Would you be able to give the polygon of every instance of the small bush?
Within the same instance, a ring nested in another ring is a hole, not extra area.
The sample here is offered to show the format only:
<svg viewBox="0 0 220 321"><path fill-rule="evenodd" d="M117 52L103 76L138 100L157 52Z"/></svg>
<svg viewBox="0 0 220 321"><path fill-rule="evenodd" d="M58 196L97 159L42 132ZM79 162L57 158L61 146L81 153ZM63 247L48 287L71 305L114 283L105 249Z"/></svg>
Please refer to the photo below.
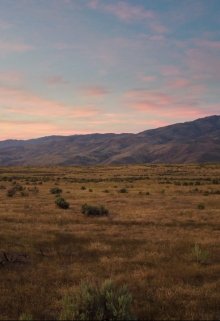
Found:
<svg viewBox="0 0 220 321"><path fill-rule="evenodd" d="M205 205L201 203L199 204L198 204L197 208L201 210L205 209Z"/></svg>
<svg viewBox="0 0 220 321"><path fill-rule="evenodd" d="M89 189L89 192L93 192L93 190L91 189Z"/></svg>
<svg viewBox="0 0 220 321"><path fill-rule="evenodd" d="M102 191L105 193L109 193L109 190L107 189Z"/></svg>
<svg viewBox="0 0 220 321"><path fill-rule="evenodd" d="M83 186L82 185L81 190L86 190L86 188L87 187Z"/></svg>
<svg viewBox="0 0 220 321"><path fill-rule="evenodd" d="M88 216L101 216L108 215L109 211L103 206L102 205L100 206L94 206L85 204L83 205L82 206L82 210L81 208L82 213Z"/></svg>
<svg viewBox="0 0 220 321"><path fill-rule="evenodd" d="M119 190L119 193L128 193L127 189L125 188L123 188Z"/></svg>
<svg viewBox="0 0 220 321"><path fill-rule="evenodd" d="M15 191L19 191L19 192L24 190L24 187L21 185L15 182L14 182L13 186L14 185L13 189L15 189Z"/></svg>
<svg viewBox="0 0 220 321"><path fill-rule="evenodd" d="M33 320L32 315L31 315L27 313L22 313L18 320L21 321L28 321L28 320L32 321Z"/></svg>
<svg viewBox="0 0 220 321"><path fill-rule="evenodd" d="M62 189L61 189L57 187L53 187L55 188L51 188L50 191L51 194L61 194L62 193Z"/></svg>
<svg viewBox="0 0 220 321"><path fill-rule="evenodd" d="M205 250L204 250L197 244L195 244L193 249L192 252L192 253L195 258L197 263L199 263L203 264L207 263L207 261L209 257L209 252Z"/></svg>
<svg viewBox="0 0 220 321"><path fill-rule="evenodd" d="M60 315L60 320L133 320L135 319L131 311L132 297L128 290L126 286L117 287L111 280L107 280L100 286L95 285L88 283L82 283L79 289L74 293L70 296L67 296L63 301L63 308Z"/></svg>
<svg viewBox="0 0 220 321"><path fill-rule="evenodd" d="M39 188L35 186L34 187L30 187L29 186L28 191L34 194L38 194L39 192Z"/></svg>
<svg viewBox="0 0 220 321"><path fill-rule="evenodd" d="M8 197L12 197L15 196L16 192L17 191L13 188L7 190L7 195Z"/></svg>
<svg viewBox="0 0 220 321"><path fill-rule="evenodd" d="M55 201L56 205L60 208L64 209L68 209L69 208L69 204L64 198L60 197L58 197Z"/></svg>
<svg viewBox="0 0 220 321"><path fill-rule="evenodd" d="M22 187L21 185L16 183L15 181L13 185L14 185L12 188L8 189L7 194L8 197L12 197L16 195L17 192L21 192L24 191L23 185Z"/></svg>
<svg viewBox="0 0 220 321"><path fill-rule="evenodd" d="M20 195L23 197L28 197L29 195L27 191L23 191L19 193L21 194Z"/></svg>

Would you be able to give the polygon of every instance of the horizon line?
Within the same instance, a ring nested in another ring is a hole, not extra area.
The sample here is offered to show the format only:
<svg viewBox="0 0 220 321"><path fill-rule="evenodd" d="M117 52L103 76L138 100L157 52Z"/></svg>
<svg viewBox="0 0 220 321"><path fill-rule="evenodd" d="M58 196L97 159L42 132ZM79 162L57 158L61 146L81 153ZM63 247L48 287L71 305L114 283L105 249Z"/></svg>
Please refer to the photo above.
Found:
<svg viewBox="0 0 220 321"><path fill-rule="evenodd" d="M42 138L57 137L65 137L78 136L97 135L110 135L108 134L115 135L121 135L125 134L130 135L137 135L142 133L146 131L155 130L161 128L163 128L179 124L181 124L193 122L198 120L203 119L214 117L220 117L220 113L219 115L213 114L215 115L211 115L194 119L192 120L174 123L172 123L168 125L158 127L150 128L140 132L135 133L129 132L123 132L119 133L109 132L101 133L97 132L93 132L85 134L79 134L65 135L61 135L57 134L51 135L41 136L34 138L20 139L12 138L1 140L0 139L0 144L1 142L12 141L22 141L37 140Z"/></svg>

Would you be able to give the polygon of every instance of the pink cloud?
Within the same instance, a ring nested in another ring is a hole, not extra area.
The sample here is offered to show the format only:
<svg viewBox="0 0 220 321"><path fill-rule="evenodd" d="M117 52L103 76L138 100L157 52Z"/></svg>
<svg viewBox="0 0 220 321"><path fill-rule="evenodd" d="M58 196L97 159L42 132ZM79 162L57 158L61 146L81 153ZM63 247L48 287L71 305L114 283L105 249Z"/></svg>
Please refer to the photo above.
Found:
<svg viewBox="0 0 220 321"><path fill-rule="evenodd" d="M112 4L106 4L105 3L104 8L107 12L111 13L117 17L122 20L129 21L151 19L155 17L154 11L146 10L144 7L136 5L132 5L128 3L123 1L119 1L118 3Z"/></svg>
<svg viewBox="0 0 220 321"><path fill-rule="evenodd" d="M154 20L150 22L149 27L150 25L151 30L159 34L163 34L168 32L169 31L168 28L158 21L154 19Z"/></svg>
<svg viewBox="0 0 220 321"><path fill-rule="evenodd" d="M219 50L220 48L220 41L209 40L205 40L206 39L202 40L197 40L196 43L197 46L206 48L207 49L215 49Z"/></svg>
<svg viewBox="0 0 220 321"><path fill-rule="evenodd" d="M188 88L193 86L191 81L187 79L183 78L177 78L168 82L168 86L172 88L173 89L179 89Z"/></svg>
<svg viewBox="0 0 220 321"><path fill-rule="evenodd" d="M24 43L8 42L0 41L0 51L4 53L21 53L29 51L34 50L34 47L31 45L26 44Z"/></svg>
<svg viewBox="0 0 220 321"><path fill-rule="evenodd" d="M68 84L68 81L63 78L62 76L58 75L52 75L54 76L50 76L46 77L46 83L49 85L64 85Z"/></svg>
<svg viewBox="0 0 220 321"><path fill-rule="evenodd" d="M162 66L160 69L161 74L164 76L177 76L181 75L181 69L180 71L179 67L172 65L164 65L166 66Z"/></svg>
<svg viewBox="0 0 220 321"><path fill-rule="evenodd" d="M7 110L7 113L15 114L36 116L47 117L58 117L56 116L72 118L73 117L90 117L98 114L99 110L93 107L77 106L73 106L42 98L34 94L22 90L14 89L6 87L0 87L0 104L3 108Z"/></svg>
<svg viewBox="0 0 220 321"><path fill-rule="evenodd" d="M2 83L4 85L19 85L23 82L24 78L24 77L23 73L16 71L2 71L4 72L0 72L0 83Z"/></svg>
<svg viewBox="0 0 220 321"><path fill-rule="evenodd" d="M179 119L188 117L189 119L192 118L207 116L208 115L218 113L217 105L211 105L211 104L204 106L198 98L193 93L190 95L182 97L173 95L169 95L164 93L158 92L153 92L145 90L133 90L127 92L124 96L124 105L129 107L131 110L135 110L152 116L161 117L159 118Z"/></svg>
<svg viewBox="0 0 220 321"><path fill-rule="evenodd" d="M145 9L143 6L135 4L131 4L125 1L119 1L115 3L107 3L103 1L95 0L90 0L88 3L88 7L92 9L100 10L111 14L120 20L128 23L131 22L139 22L146 23L152 31L156 33L161 34L168 32L168 28L162 24L158 15L154 11Z"/></svg>
<svg viewBox="0 0 220 321"><path fill-rule="evenodd" d="M88 7L92 9L96 9L100 3L100 1L98 0L89 0L88 5Z"/></svg>
<svg viewBox="0 0 220 321"><path fill-rule="evenodd" d="M87 96L100 97L105 95L109 93L109 90L102 86L88 86L86 87L81 87L80 90L82 93L83 94Z"/></svg>
<svg viewBox="0 0 220 321"><path fill-rule="evenodd" d="M86 134L90 132L82 130L77 130L65 129L58 125L47 122L39 122L19 121L0 121L1 131L0 139L2 140L11 139L22 139L35 138L50 135L65 135Z"/></svg>
<svg viewBox="0 0 220 321"><path fill-rule="evenodd" d="M167 94L158 92L154 92L146 90L140 89L135 89L133 90L127 91L124 96L125 100L129 101L127 102L143 101L147 102L152 105L156 105L155 106L159 104L162 105L172 104L173 102L173 98Z"/></svg>
<svg viewBox="0 0 220 321"><path fill-rule="evenodd" d="M140 111L149 113L153 115L171 117L183 117L190 116L207 115L207 112L202 112L201 109L189 106L179 106L175 108L174 106L160 105L142 101L143 102L138 102L132 106L132 108Z"/></svg>
<svg viewBox="0 0 220 321"><path fill-rule="evenodd" d="M139 79L144 82L154 82L156 80L156 76L147 75L142 73L139 73L138 75L138 79Z"/></svg>

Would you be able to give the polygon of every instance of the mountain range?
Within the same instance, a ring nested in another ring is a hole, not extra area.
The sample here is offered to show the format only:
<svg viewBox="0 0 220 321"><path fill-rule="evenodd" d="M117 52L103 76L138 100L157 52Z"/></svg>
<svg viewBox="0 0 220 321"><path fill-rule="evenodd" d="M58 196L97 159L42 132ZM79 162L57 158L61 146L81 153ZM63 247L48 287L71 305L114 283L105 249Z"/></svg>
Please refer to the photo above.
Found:
<svg viewBox="0 0 220 321"><path fill-rule="evenodd" d="M10 140L0 141L0 166L12 166L21 165L21 166L68 165L118 164L159 163L189 163L220 162L220 116L215 115L188 122L175 124L155 129L148 130L135 134L130 133L116 134L111 133L103 134L74 135L70 136L51 136L27 140Z"/></svg>

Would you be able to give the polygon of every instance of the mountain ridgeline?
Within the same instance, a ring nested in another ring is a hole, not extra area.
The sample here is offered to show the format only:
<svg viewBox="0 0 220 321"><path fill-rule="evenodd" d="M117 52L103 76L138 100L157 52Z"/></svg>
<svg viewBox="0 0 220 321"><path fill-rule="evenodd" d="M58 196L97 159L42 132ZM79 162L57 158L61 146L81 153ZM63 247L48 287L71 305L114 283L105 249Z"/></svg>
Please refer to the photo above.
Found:
<svg viewBox="0 0 220 321"><path fill-rule="evenodd" d="M114 133L65 136L50 136L37 139L23 140L8 140L0 142L0 166L23 166L27 165L34 166L59 165L84 165L107 164L129 164L152 163L191 163L220 162L220 116L210 116L193 121L171 125L134 134L129 133L121 134L112 134Z"/></svg>

